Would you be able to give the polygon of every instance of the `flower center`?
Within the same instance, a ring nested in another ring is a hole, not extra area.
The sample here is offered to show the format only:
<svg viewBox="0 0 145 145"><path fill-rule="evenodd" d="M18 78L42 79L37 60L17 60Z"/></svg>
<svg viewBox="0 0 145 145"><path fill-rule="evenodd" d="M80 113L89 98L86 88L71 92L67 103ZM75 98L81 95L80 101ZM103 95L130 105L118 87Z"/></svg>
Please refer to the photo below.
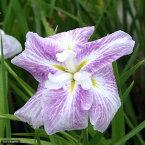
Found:
<svg viewBox="0 0 145 145"><path fill-rule="evenodd" d="M61 53L57 53L56 55L57 61L62 62L64 63L66 67L66 71L70 72L71 73L77 72L76 71L77 67L76 63L76 59L75 56L76 58L76 53L70 50L66 50Z"/></svg>
<svg viewBox="0 0 145 145"><path fill-rule="evenodd" d="M76 83L80 84L83 89L86 90L90 89L92 85L91 75L87 72L80 71L80 66L77 66L76 55L76 53L74 51L70 50L66 50L61 53L57 53L56 55L57 61L64 63L66 70L55 74L49 74L48 76L49 80L47 82L46 80L45 86L50 89L58 89L64 86L65 83L69 82L73 83L73 87L75 82ZM85 64L86 64L86 60L85 62L83 62ZM81 66L82 64L81 62Z"/></svg>

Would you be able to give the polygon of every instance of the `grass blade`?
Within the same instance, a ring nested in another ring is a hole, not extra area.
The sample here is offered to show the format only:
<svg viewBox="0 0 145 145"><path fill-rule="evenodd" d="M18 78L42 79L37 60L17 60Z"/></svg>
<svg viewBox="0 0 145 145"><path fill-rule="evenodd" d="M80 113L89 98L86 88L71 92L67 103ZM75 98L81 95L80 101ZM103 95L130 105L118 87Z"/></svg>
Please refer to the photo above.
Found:
<svg viewBox="0 0 145 145"><path fill-rule="evenodd" d="M0 119L6 119L13 120L20 121L17 117L11 114L1 114L0 112Z"/></svg>
<svg viewBox="0 0 145 145"><path fill-rule="evenodd" d="M50 7L49 18L52 18L53 12L53 7L55 6L56 0L51 0L50 6L51 5Z"/></svg>
<svg viewBox="0 0 145 145"><path fill-rule="evenodd" d="M20 96L23 101L26 102L29 100L29 97L23 92L24 91L20 89L15 83L15 82L9 79L9 83L15 93L19 96Z"/></svg>
<svg viewBox="0 0 145 145"><path fill-rule="evenodd" d="M123 74L121 75L120 80L121 82L120 83L122 87L124 84L135 71L144 63L144 59L143 61L140 61L134 66Z"/></svg>
<svg viewBox="0 0 145 145"><path fill-rule="evenodd" d="M0 84L1 86L0 93L1 109L2 112L0 112L1 113L9 113L8 100L7 96L8 92L8 84L7 79L8 81L7 77L8 79L7 73L5 69L4 62L3 46L3 39L1 35L0 38L0 42L1 40L0 46L1 44L0 48L1 46L1 53L0 68L0 82L1 80ZM5 122L2 120L1 119L2 123L2 127L1 125L2 133L1 135L4 136L4 130L6 133L6 137L11 137L11 127L10 122L11 121L7 120Z"/></svg>
<svg viewBox="0 0 145 145"><path fill-rule="evenodd" d="M2 36L0 32L0 49L1 53L0 62L0 104L1 102L0 109L0 113L5 113L6 109L5 111L5 102L6 92L6 88L5 73L4 62L3 49ZM4 120L0 120L0 129L1 133L0 134L0 138L3 137L4 137L5 128L5 124Z"/></svg>
<svg viewBox="0 0 145 145"><path fill-rule="evenodd" d="M78 22L78 18L72 14L59 7L55 6L52 8L57 11L59 11L68 16L72 19ZM42 7L40 8L44 10L45 8L46 10L50 9L51 5L52 4L49 4L43 1L39 0L36 1L38 4L39 5Z"/></svg>
<svg viewBox="0 0 145 145"><path fill-rule="evenodd" d="M113 145L121 145L131 138L143 129L145 128L145 120L141 123L135 128L122 138L117 142Z"/></svg>
<svg viewBox="0 0 145 145"><path fill-rule="evenodd" d="M124 115L126 122L130 128L130 129L134 129L135 127L134 126L126 114L125 113L125 117ZM145 145L145 142L139 132L137 135L136 133L136 135L138 139L141 144L141 145Z"/></svg>
<svg viewBox="0 0 145 145"><path fill-rule="evenodd" d="M89 145L88 134L88 128L83 130L82 131L82 141L83 145Z"/></svg>
<svg viewBox="0 0 145 145"><path fill-rule="evenodd" d="M6 68L8 71L19 83L30 96L32 96L34 93L35 92L33 88L32 88L18 76L12 69L8 64L9 63L4 62L6 63L4 63Z"/></svg>
<svg viewBox="0 0 145 145"><path fill-rule="evenodd" d="M54 31L50 26L46 18L45 12L43 11L41 11L40 16L41 16L41 20L45 30L47 36L55 35L54 34L55 32Z"/></svg>
<svg viewBox="0 0 145 145"><path fill-rule="evenodd" d="M40 14L38 10L38 8L35 2L36 1L32 1L32 7L34 12L34 16L36 28L36 32L40 35L42 30L41 25L41 19L40 21L41 17L40 19Z"/></svg>
<svg viewBox="0 0 145 145"><path fill-rule="evenodd" d="M22 8L20 4L20 1L18 0L13 0L13 10L15 14L15 15L17 18L18 19L21 30L24 35L25 37L25 35L29 30L28 26L27 21Z"/></svg>
<svg viewBox="0 0 145 145"><path fill-rule="evenodd" d="M132 57L128 60L130 61L127 61L127 63L124 68L122 72L120 73L124 74L128 69L131 65L137 56L139 47L139 46L138 44L137 48L136 48L131 56Z"/></svg>
<svg viewBox="0 0 145 145"><path fill-rule="evenodd" d="M124 136L125 134L125 128L124 117L123 104L118 111L112 122L112 143L114 143ZM121 99L122 99L122 95L120 83L120 79L118 71L117 62L113 62L114 76L115 74L116 82L118 87L118 91L120 98Z"/></svg>
<svg viewBox="0 0 145 145"><path fill-rule="evenodd" d="M131 91L133 87L134 83L134 81L132 81L132 83L130 85L126 90L122 96L122 102L124 103L127 97Z"/></svg>
<svg viewBox="0 0 145 145"><path fill-rule="evenodd" d="M105 6L105 8L104 8L102 13L98 19L96 24L95 25L96 30L100 24L101 21L104 15L104 14L109 6L112 0L108 0L107 4Z"/></svg>

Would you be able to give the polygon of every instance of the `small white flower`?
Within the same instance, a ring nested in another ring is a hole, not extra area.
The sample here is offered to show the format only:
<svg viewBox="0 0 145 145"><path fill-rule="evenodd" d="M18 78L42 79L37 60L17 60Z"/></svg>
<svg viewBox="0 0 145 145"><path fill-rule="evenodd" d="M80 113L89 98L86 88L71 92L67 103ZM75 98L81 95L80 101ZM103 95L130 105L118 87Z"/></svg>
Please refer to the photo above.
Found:
<svg viewBox="0 0 145 145"><path fill-rule="evenodd" d="M0 29L0 35L2 39L3 49L4 58L6 59L11 57L22 51L22 47L19 41L15 38L9 35L5 34L5 32L4 31ZM1 41L0 43L0 48L1 46ZM1 50L0 52L0 57L1 55Z"/></svg>

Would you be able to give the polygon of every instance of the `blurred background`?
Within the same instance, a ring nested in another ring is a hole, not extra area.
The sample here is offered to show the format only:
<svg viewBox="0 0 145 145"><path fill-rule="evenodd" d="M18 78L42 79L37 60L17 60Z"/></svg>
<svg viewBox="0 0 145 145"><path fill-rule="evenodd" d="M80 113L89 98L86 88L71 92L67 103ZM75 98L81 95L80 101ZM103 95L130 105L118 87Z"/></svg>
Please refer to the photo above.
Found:
<svg viewBox="0 0 145 145"><path fill-rule="evenodd" d="M136 42L133 54L122 58L115 63L119 72L119 76L121 84L119 89L121 90L123 98L123 107L119 113L113 121L112 124L106 132L102 134L96 131L93 131L91 124L89 128L82 131L74 131L58 133L49 137L43 129L33 130L30 126L25 123L17 121L9 115L8 117L6 126L9 128L4 131L4 134L0 129L0 138L20 138L25 144L36 144L69 145L78 145L76 144L85 145L120 145L124 144L131 145L145 145L145 130L142 124L142 129L137 131L135 130L138 125L145 120L145 68L143 62L145 54L145 0L0 0L0 28L3 29L6 33L15 37L20 41L24 50L24 45L26 38L26 33L30 31L38 33L40 36L45 37L61 32L80 27L89 26L95 26L95 31L90 40L98 39L117 30L122 30L130 34ZM11 64L10 59L6 61L7 65L7 85L8 107L7 111L0 113L13 114L18 108L22 107L35 91L37 87L37 81L26 71ZM46 141L42 143L41 140ZM0 105L2 105L1 101Z"/></svg>

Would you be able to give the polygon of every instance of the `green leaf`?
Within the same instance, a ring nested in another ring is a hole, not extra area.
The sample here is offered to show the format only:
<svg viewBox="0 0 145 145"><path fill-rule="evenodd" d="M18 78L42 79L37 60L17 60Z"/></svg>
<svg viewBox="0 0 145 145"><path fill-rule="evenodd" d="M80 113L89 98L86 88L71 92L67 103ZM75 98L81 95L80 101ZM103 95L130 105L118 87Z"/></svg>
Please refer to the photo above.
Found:
<svg viewBox="0 0 145 145"><path fill-rule="evenodd" d="M130 129L134 129L135 127L130 120L126 114L123 114L126 116L124 116L127 124L130 128ZM141 133L136 134L137 137L139 142L142 144L140 145L145 145L145 142L140 134Z"/></svg>
<svg viewBox="0 0 145 145"><path fill-rule="evenodd" d="M10 79L9 78L9 83L14 92L25 102L27 102L29 99L28 95L26 95L22 89L17 86L15 82Z"/></svg>
<svg viewBox="0 0 145 145"><path fill-rule="evenodd" d="M2 37L0 32L0 50L1 54L0 61L0 104L1 102L0 107L0 113L5 113L6 109L5 103L6 93L7 95L6 90L6 85L5 74L4 61L3 48ZM0 137L4 137L5 127L5 122L4 120L0 120L0 128L1 134L0 132Z"/></svg>
<svg viewBox="0 0 145 145"><path fill-rule="evenodd" d="M7 9L7 5L8 5L6 0L1 0L1 4L3 13L4 15Z"/></svg>
<svg viewBox="0 0 145 145"><path fill-rule="evenodd" d="M55 6L56 0L51 0L50 6L49 17L50 18L52 18L54 8L53 7Z"/></svg>
<svg viewBox="0 0 145 145"><path fill-rule="evenodd" d="M54 31L54 34L56 34L58 30L58 25L57 25Z"/></svg>
<svg viewBox="0 0 145 145"><path fill-rule="evenodd" d="M83 130L82 131L82 141L83 145L89 145L88 130L88 128L87 128Z"/></svg>
<svg viewBox="0 0 145 145"><path fill-rule="evenodd" d="M13 19L12 13L13 15L12 11L13 1L10 1L5 15L4 20L3 29L7 32L9 29L10 31L10 28L13 22L12 18Z"/></svg>
<svg viewBox="0 0 145 145"><path fill-rule="evenodd" d="M113 145L121 145L131 138L143 129L145 128L145 120L141 123L131 131L126 135L123 137L118 141Z"/></svg>
<svg viewBox="0 0 145 145"><path fill-rule="evenodd" d="M13 10L17 19L18 19L21 30L24 35L25 38L25 35L29 30L26 18L24 13L23 8L22 8L19 0L12 0L13 2Z"/></svg>
<svg viewBox="0 0 145 145"><path fill-rule="evenodd" d="M19 83L30 96L32 96L34 93L35 92L33 88L32 88L24 81L14 72L10 66L11 65L7 65L9 64L5 62L6 63L4 63L6 68L8 71Z"/></svg>
<svg viewBox="0 0 145 145"><path fill-rule="evenodd" d="M39 131L35 130L35 136L37 143L37 145L41 145L40 136L40 135Z"/></svg>
<svg viewBox="0 0 145 145"><path fill-rule="evenodd" d="M55 6L52 8L57 11L59 11L73 19L73 20L78 21L78 18L72 14L59 7ZM37 4L41 6L41 9L45 10L43 9L47 10L50 9L51 5L52 4L49 4L43 1L39 0L35 1L37 2Z"/></svg>
<svg viewBox="0 0 145 145"><path fill-rule="evenodd" d="M122 105L115 116L112 122L112 143L114 143L118 140L125 135L125 129L124 116L123 105ZM122 93L120 83L120 79L118 71L117 62L113 62L114 75L115 75L116 80L118 88L118 92L120 97L121 100L122 98Z"/></svg>
<svg viewBox="0 0 145 145"><path fill-rule="evenodd" d="M40 14L41 20L45 30L47 36L48 36L54 35L55 31L54 33L53 27L52 29L48 22L46 18L45 12L43 11L41 11Z"/></svg>
<svg viewBox="0 0 145 145"><path fill-rule="evenodd" d="M63 131L61 131L60 134L65 137L65 138L74 142L75 143L77 143L77 139L76 139L68 133Z"/></svg>
<svg viewBox="0 0 145 145"><path fill-rule="evenodd" d="M13 120L20 121L17 117L11 114L1 114L0 112L0 119L8 119Z"/></svg>
<svg viewBox="0 0 145 145"><path fill-rule="evenodd" d="M0 46L1 50L0 48L1 53L0 66L0 84L1 86L0 91L0 95L1 109L0 107L1 112L0 113L9 113L8 100L7 96L8 94L8 80L7 82L8 78L7 73L5 69L4 62L3 47L3 39L0 34ZM8 120L5 121L1 120L0 123L1 124L0 127L1 133L2 131L1 135L4 136L4 130L6 133L6 137L11 137L11 132L10 121Z"/></svg>
<svg viewBox="0 0 145 145"><path fill-rule="evenodd" d="M65 141L70 143L68 144L75 145L77 144L77 140L72 137L72 136L65 132L61 133L63 132L60 132L61 136L63 133L63 136L62 137L59 137L59 136L55 134L56 135L52 135L48 136L44 130L43 128L43 130L37 129L38 132L39 130L39 136L42 137L46 137L44 138L48 137L47 138L49 137L51 141L51 144L54 145L59 145L57 144L59 139L59 142L63 141L64 142ZM36 133L13 133L12 135L18 136L22 136L33 137L38 133L34 132ZM61 138L63 137L65 138ZM79 145L81 145L80 143Z"/></svg>
<svg viewBox="0 0 145 145"><path fill-rule="evenodd" d="M90 145L99 145L100 141L100 139L101 141L104 134L99 132L98 132L91 138L90 143ZM107 144L106 143L106 145L107 145Z"/></svg>
<svg viewBox="0 0 145 145"><path fill-rule="evenodd" d="M132 83L130 85L126 90L122 96L122 102L124 103L127 97L131 91L133 87L134 83L134 81L132 81Z"/></svg>
<svg viewBox="0 0 145 145"><path fill-rule="evenodd" d="M98 145L110 145L110 144L106 138L104 136L105 133L101 133L95 130L94 130L92 125L89 125L88 129L89 133L90 137L91 135L90 145L95 145L93 144Z"/></svg>
<svg viewBox="0 0 145 145"><path fill-rule="evenodd" d="M144 63L144 59L143 61L139 61L137 64L127 71L121 75L120 80L121 82L120 83L122 87L124 84L135 71Z"/></svg>
<svg viewBox="0 0 145 145"><path fill-rule="evenodd" d="M104 138L106 137L102 137L99 142L98 145L110 145L109 141Z"/></svg>
<svg viewBox="0 0 145 145"><path fill-rule="evenodd" d="M38 7L35 2L34 0L32 2L32 7L34 12L34 16L36 28L36 32L40 35L42 30L41 24L41 20L39 10L38 12Z"/></svg>
<svg viewBox="0 0 145 145"><path fill-rule="evenodd" d="M105 6L105 8L104 8L102 13L99 17L96 24L95 25L96 30L100 24L101 21L104 15L104 14L109 6L112 0L108 0Z"/></svg>
<svg viewBox="0 0 145 145"><path fill-rule="evenodd" d="M137 56L139 47L139 44L136 48L135 50L134 48L134 51L130 58L127 62L127 63L124 68L122 72L121 71L122 74L126 72L133 62Z"/></svg>

